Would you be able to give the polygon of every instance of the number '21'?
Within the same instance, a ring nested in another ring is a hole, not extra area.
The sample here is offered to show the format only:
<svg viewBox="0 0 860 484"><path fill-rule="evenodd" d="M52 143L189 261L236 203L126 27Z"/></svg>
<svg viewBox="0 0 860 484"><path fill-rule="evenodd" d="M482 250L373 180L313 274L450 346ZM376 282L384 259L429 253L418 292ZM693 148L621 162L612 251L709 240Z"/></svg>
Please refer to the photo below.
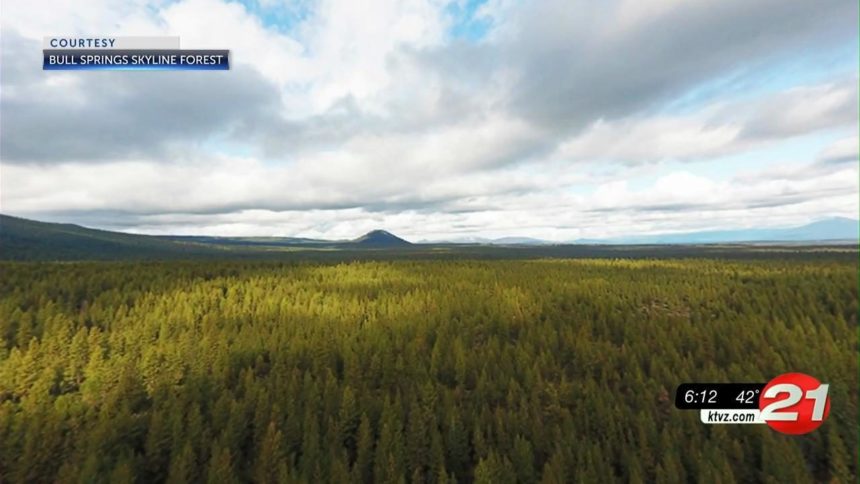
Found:
<svg viewBox="0 0 860 484"><path fill-rule="evenodd" d="M784 383L774 385L768 389L764 394L764 398L775 398L782 393L786 393L789 395L782 400L776 401L771 403L761 410L761 418L766 421L798 421L798 412L780 412L779 410L793 406L800 402L803 397L803 392L801 388L794 384ZM830 384L821 384L817 389L806 391L805 398L814 400L814 404L812 413L811 420L820 422L823 418L829 385Z"/></svg>

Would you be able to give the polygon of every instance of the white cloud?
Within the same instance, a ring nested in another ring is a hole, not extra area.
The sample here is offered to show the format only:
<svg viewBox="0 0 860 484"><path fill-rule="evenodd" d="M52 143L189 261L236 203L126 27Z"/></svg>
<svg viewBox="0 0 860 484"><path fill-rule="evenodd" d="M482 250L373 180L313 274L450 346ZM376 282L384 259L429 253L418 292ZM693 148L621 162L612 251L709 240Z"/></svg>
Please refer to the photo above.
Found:
<svg viewBox="0 0 860 484"><path fill-rule="evenodd" d="M581 237L604 237L639 232L755 226L767 220L769 225L801 224L816 216L851 215L857 212L858 170L854 164L827 171L799 166L792 171L772 171L750 176L717 181L686 171L665 172L651 183L635 188L625 180L598 182L599 177L572 173L559 164L542 164L544 172L534 172L530 166L473 175L444 177L414 186L411 193L403 186L415 180L392 180L391 184L376 185L340 183L312 178L321 173L267 166L247 158L223 158L215 162L162 166L144 163L103 164L96 179L86 164L67 164L49 167L33 165L4 167L3 177L29 183L3 186L4 207L12 207L17 214L42 213L60 221L70 214L86 214L84 220L104 226L128 228L149 233L170 233L240 235L297 235L348 239L373 228L383 227L414 239L481 234L489 236L519 235L569 240ZM571 192L569 187L592 183L595 189L584 193Z"/></svg>
<svg viewBox="0 0 860 484"><path fill-rule="evenodd" d="M3 5L3 147L2 210L35 217L59 217L151 232L349 236L382 225L408 236L431 238L453 234L526 235L559 239L708 224L784 222L852 212L856 207L857 137L845 138L806 164L717 180L703 169L714 157L776 147L793 137L831 130L856 129L857 72L809 86L791 79L759 94L727 99L680 114L662 108L701 84L746 69L746 82L755 82L758 69L810 51L842 48L846 38L856 40L856 25L844 18L857 7L836 2L786 8L783 1L636 2L488 1L475 15L492 26L486 39L470 43L448 37L451 19L443 0L321 0L309 5L307 14L284 30L272 27L238 3L220 0L146 1L117 0L29 2L14 0ZM228 73L44 73L35 60L43 34L181 35L183 47L231 48L236 69ZM667 169L664 160L686 160L685 170Z"/></svg>
<svg viewBox="0 0 860 484"><path fill-rule="evenodd" d="M717 156L728 152L738 140L742 128L739 124L729 123L714 125L705 118L697 116L681 116L675 117L661 116L652 118L611 122L599 120L582 133L560 145L557 156L575 160L592 159L617 160L629 162L645 162L666 159L678 159L685 160Z"/></svg>
<svg viewBox="0 0 860 484"><path fill-rule="evenodd" d="M281 85L292 80L301 80L301 74L305 69L302 57L304 48L298 41L264 27L261 20L247 11L240 3L226 3L219 0L187 0L169 5L158 13L158 21L163 27L164 35L179 35L183 48L230 49L232 62L239 65L252 66L272 82Z"/></svg>
<svg viewBox="0 0 860 484"><path fill-rule="evenodd" d="M637 116L610 122L598 120L581 133L560 144L556 156L576 160L611 160L632 163L650 162L668 159L687 161L712 158L756 148L764 144L781 142L794 136L811 134L824 129L857 127L856 107L858 100L857 78L842 82L793 88L761 99L725 101L704 107L693 113L676 115Z"/></svg>
<svg viewBox="0 0 860 484"><path fill-rule="evenodd" d="M838 140L826 148L822 153L819 159L821 163L856 163L860 154L860 138L856 134Z"/></svg>

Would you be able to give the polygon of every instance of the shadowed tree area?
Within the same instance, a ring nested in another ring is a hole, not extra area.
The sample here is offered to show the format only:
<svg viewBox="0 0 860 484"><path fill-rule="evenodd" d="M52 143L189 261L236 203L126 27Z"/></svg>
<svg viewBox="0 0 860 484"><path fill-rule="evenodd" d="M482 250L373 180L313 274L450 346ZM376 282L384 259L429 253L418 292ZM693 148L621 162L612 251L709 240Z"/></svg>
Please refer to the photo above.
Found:
<svg viewBox="0 0 860 484"><path fill-rule="evenodd" d="M790 260L531 260L371 261L335 264L267 262L180 262L0 263L0 482L427 482L853 482L857 476L858 364L856 260L797 257ZM705 426L696 413L676 410L672 403L674 388L684 381L764 381L788 371L804 371L831 385L832 411L820 429L804 437L784 436L764 426Z"/></svg>

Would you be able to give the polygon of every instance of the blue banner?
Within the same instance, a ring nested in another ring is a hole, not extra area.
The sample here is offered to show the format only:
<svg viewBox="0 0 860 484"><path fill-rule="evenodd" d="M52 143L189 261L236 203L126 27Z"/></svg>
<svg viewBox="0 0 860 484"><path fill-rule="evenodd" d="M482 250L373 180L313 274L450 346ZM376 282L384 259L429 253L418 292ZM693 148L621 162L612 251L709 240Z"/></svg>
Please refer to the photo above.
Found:
<svg viewBox="0 0 860 484"><path fill-rule="evenodd" d="M166 49L148 50L114 50L102 49L98 50L52 49L45 49L43 53L43 70L230 70L229 50L186 50L180 49L170 50Z"/></svg>

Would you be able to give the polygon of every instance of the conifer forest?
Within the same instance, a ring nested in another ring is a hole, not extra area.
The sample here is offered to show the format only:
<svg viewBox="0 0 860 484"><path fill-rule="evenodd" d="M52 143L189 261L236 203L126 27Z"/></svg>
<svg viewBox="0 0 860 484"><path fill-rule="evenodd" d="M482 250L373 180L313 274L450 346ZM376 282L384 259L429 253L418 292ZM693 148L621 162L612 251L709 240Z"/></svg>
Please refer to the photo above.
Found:
<svg viewBox="0 0 860 484"><path fill-rule="evenodd" d="M462 260L75 262L0 262L0 482L137 483L322 483L326 482L439 483L689 482L714 483L856 482L858 471L858 267L856 256L746 258ZM674 408L674 391L681 382L761 382L790 371L805 372L829 383L832 408L822 427L805 436L782 435L763 425L703 425L697 413Z"/></svg>

